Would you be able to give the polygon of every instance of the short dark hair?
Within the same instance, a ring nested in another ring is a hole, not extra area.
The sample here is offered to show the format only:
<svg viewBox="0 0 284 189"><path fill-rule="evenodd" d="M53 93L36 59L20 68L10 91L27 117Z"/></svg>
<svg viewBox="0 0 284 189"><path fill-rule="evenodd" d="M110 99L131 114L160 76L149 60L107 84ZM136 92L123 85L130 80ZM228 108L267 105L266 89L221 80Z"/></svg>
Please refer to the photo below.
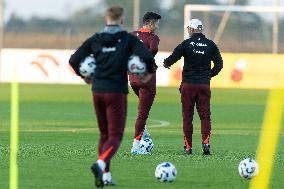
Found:
<svg viewBox="0 0 284 189"><path fill-rule="evenodd" d="M148 12L144 14L143 19L143 24L147 24L148 22L152 20L156 21L162 18L161 15L158 14L153 12Z"/></svg>
<svg viewBox="0 0 284 189"><path fill-rule="evenodd" d="M124 10L123 9L122 7L118 6L114 6L110 7L107 11L107 15L111 20L116 21L120 19L123 15Z"/></svg>

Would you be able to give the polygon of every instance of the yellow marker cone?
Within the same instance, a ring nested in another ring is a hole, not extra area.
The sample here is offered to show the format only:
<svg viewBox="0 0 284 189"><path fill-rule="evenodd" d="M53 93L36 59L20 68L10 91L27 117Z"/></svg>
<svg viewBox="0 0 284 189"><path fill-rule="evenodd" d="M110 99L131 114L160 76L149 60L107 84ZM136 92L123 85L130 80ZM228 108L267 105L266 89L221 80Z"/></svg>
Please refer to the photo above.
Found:
<svg viewBox="0 0 284 189"><path fill-rule="evenodd" d="M10 181L9 188L12 189L17 189L18 187L18 167L17 163L18 147L18 125L19 117L18 119L19 105L19 98L18 83L16 77L16 71L14 71L13 76L13 80L11 84L11 117L10 142Z"/></svg>
<svg viewBox="0 0 284 189"><path fill-rule="evenodd" d="M264 120L261 132L259 145L258 145L256 161L258 162L259 166L259 175L252 179L250 185L250 189L265 189L269 188L269 183L273 166L274 161L274 157L280 134L281 126L281 122L283 110L284 100L284 89L276 89L271 91L267 104L265 114Z"/></svg>

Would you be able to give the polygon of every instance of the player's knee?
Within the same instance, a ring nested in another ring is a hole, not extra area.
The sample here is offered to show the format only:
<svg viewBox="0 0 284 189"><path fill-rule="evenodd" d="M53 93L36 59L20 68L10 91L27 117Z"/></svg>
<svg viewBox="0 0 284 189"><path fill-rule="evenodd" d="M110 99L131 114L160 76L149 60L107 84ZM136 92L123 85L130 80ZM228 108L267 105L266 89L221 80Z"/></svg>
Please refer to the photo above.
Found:
<svg viewBox="0 0 284 189"><path fill-rule="evenodd" d="M210 115L211 115L210 111L204 110L206 111L200 111L198 112L199 114L200 119L203 120L210 120Z"/></svg>
<svg viewBox="0 0 284 189"><path fill-rule="evenodd" d="M122 140L123 134L122 132L114 132L116 133L112 133L110 136L111 139L119 142Z"/></svg>

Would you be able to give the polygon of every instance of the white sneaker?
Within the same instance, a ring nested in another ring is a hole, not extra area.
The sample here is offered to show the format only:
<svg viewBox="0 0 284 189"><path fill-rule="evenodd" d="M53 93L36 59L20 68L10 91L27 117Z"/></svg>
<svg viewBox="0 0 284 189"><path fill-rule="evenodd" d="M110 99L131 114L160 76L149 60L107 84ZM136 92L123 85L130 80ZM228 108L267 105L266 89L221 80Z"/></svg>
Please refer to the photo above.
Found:
<svg viewBox="0 0 284 189"><path fill-rule="evenodd" d="M107 172L103 173L103 181L105 186L115 186L115 184L112 180L111 172Z"/></svg>
<svg viewBox="0 0 284 189"><path fill-rule="evenodd" d="M141 154L141 152L140 148L138 148L132 147L131 150L131 154L136 155Z"/></svg>
<svg viewBox="0 0 284 189"><path fill-rule="evenodd" d="M141 154L140 147L140 141L135 139L134 138L133 144L131 150L131 154L136 155L137 154Z"/></svg>
<svg viewBox="0 0 284 189"><path fill-rule="evenodd" d="M150 138L150 134L146 126L146 124L141 138L144 140L145 139L146 139Z"/></svg>

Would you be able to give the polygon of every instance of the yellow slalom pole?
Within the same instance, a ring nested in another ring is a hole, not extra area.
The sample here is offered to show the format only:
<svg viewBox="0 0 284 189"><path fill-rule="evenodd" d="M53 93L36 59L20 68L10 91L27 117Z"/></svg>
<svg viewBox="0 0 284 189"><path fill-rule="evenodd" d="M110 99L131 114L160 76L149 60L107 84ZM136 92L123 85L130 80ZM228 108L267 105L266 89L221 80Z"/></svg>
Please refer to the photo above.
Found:
<svg viewBox="0 0 284 189"><path fill-rule="evenodd" d="M256 160L259 165L259 175L252 179L250 185L250 189L265 189L269 188L269 184L271 176L274 161L274 157L280 134L281 128L281 122L283 110L284 100L284 89L275 89L270 92L268 101L266 107L263 125L261 131L260 140L257 151Z"/></svg>
<svg viewBox="0 0 284 189"><path fill-rule="evenodd" d="M10 181L9 188L12 189L18 189L18 166L17 162L18 148L18 136L19 110L19 89L17 80L16 75L16 71L14 71L13 76L13 80L11 84L11 118L10 123L11 121L10 138Z"/></svg>

